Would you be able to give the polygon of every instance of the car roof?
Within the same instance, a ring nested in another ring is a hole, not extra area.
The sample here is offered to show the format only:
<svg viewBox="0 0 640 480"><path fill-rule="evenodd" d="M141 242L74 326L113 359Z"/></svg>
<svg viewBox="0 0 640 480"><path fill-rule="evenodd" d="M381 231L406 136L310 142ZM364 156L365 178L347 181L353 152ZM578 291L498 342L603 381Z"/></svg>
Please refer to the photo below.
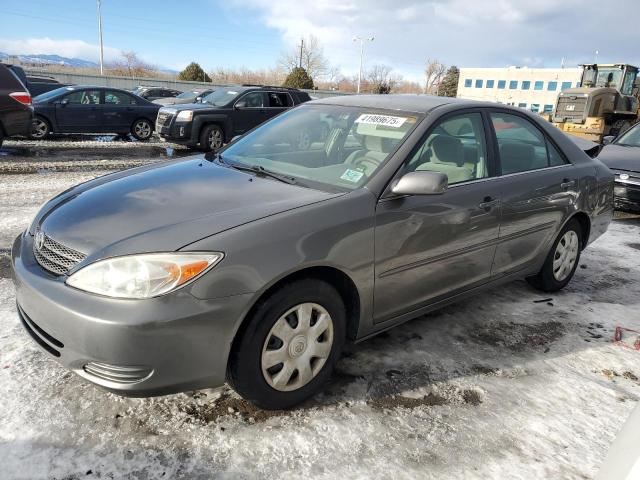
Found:
<svg viewBox="0 0 640 480"><path fill-rule="evenodd" d="M425 114L439 106L454 103L461 105L477 106L485 104L483 102L447 97L417 94L386 94L384 95L346 95L324 98L307 102L307 104L321 104L385 109L390 110L398 110Z"/></svg>

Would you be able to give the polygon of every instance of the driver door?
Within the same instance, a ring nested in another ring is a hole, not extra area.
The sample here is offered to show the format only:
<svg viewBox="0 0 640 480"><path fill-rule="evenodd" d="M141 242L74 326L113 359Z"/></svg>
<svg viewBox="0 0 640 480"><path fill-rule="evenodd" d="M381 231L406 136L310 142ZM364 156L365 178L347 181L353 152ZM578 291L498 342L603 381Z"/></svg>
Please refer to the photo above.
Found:
<svg viewBox="0 0 640 480"><path fill-rule="evenodd" d="M101 96L101 90L97 89L89 89L85 90L77 90L63 97L61 102L57 103L55 108L56 122L58 126L58 131L62 133L89 133L100 132L102 128L103 118L103 112Z"/></svg>
<svg viewBox="0 0 640 480"><path fill-rule="evenodd" d="M408 172L425 170L438 171L447 175L449 186L444 194L403 196L383 195L376 207L374 322L382 322L489 281L499 231L500 211L499 190L492 180L494 165L485 133L485 122L479 110L466 113L446 116L433 127L401 169L396 178Z"/></svg>
<svg viewBox="0 0 640 480"><path fill-rule="evenodd" d="M233 117L234 135L239 135L244 133L256 126L264 122L268 117L267 115L265 94L261 91L254 91L246 94L239 98L234 107Z"/></svg>

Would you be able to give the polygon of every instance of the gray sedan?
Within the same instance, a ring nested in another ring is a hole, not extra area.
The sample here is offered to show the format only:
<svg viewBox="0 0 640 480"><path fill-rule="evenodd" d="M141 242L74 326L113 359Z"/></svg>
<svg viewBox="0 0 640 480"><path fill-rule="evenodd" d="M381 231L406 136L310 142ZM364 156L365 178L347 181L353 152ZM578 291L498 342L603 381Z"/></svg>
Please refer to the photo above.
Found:
<svg viewBox="0 0 640 480"><path fill-rule="evenodd" d="M547 292L561 290L574 275L582 249L605 232L612 218L613 176L607 167L590 157L553 126L520 109L441 97L380 95L339 97L313 101L284 113L248 133L219 152L114 173L71 188L44 205L28 229L14 241L12 256L19 317L27 333L50 355L85 379L120 394L146 396L230 384L243 396L261 408L289 408L322 389L346 341L362 341L382 331L461 298L515 279L527 278L533 286ZM328 127L328 135L300 150L293 138L322 124Z"/></svg>

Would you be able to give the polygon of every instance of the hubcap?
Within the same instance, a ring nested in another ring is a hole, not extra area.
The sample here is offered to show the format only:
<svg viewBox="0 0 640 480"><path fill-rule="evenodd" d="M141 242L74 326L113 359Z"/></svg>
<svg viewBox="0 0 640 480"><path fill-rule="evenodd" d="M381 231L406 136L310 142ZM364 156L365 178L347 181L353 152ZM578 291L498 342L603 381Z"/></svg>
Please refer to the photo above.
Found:
<svg viewBox="0 0 640 480"><path fill-rule="evenodd" d="M553 275L557 281L562 281L566 279L571 272L577 259L579 248L579 243L578 236L574 230L568 230L562 237L558 243L555 251L553 265Z"/></svg>
<svg viewBox="0 0 640 480"><path fill-rule="evenodd" d="M33 122L32 129L32 136L36 138L41 138L45 136L47 132L47 126L45 122L39 119L35 119Z"/></svg>
<svg viewBox="0 0 640 480"><path fill-rule="evenodd" d="M208 140L210 148L210 149L214 150L220 148L222 145L222 135L221 131L217 130L212 130L209 134Z"/></svg>
<svg viewBox="0 0 640 480"><path fill-rule="evenodd" d="M148 122L141 121L136 123L134 130L137 136L141 138L147 138L151 133L151 127Z"/></svg>
<svg viewBox="0 0 640 480"><path fill-rule="evenodd" d="M261 357L261 368L265 379L270 386L279 391L291 391L299 389L311 381L321 370L330 354L333 342L333 324L329 313L320 305L313 303L303 303L290 309L276 321L266 338Z"/></svg>

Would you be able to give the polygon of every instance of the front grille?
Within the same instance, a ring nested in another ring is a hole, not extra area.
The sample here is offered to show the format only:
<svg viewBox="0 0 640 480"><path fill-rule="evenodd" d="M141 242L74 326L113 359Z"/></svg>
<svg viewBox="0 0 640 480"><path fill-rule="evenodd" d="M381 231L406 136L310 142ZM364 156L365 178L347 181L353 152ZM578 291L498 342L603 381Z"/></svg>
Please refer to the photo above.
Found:
<svg viewBox="0 0 640 480"><path fill-rule="evenodd" d="M152 368L145 366L122 366L96 362L91 362L84 365L83 370L90 376L98 379L116 383L129 384L140 382L150 376L153 372Z"/></svg>
<svg viewBox="0 0 640 480"><path fill-rule="evenodd" d="M553 120L553 121L560 122L583 123L585 110L587 102L587 97L580 97L568 95L559 95Z"/></svg>
<svg viewBox="0 0 640 480"><path fill-rule="evenodd" d="M36 233L33 250L37 262L46 270L57 275L61 275L65 274L78 263L85 259L86 255L63 245L53 239L40 231ZM44 237L39 246L38 235L43 235Z"/></svg>
<svg viewBox="0 0 640 480"><path fill-rule="evenodd" d="M160 111L157 116L156 123L157 130L164 126L168 126L171 122L173 115L172 113L164 112Z"/></svg>
<svg viewBox="0 0 640 480"><path fill-rule="evenodd" d="M23 326L36 343L37 343L45 350L55 357L61 357L60 349L64 348L64 344L37 325L22 309L18 304L17 306L18 314Z"/></svg>

